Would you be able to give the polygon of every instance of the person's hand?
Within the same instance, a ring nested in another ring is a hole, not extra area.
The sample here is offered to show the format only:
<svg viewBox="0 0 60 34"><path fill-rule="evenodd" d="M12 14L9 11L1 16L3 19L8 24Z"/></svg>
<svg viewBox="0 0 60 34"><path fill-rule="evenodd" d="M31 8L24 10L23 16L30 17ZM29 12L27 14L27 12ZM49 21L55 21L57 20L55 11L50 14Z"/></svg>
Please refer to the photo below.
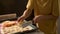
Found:
<svg viewBox="0 0 60 34"><path fill-rule="evenodd" d="M25 18L26 17L22 16L18 18L17 21L18 22L22 22Z"/></svg>
<svg viewBox="0 0 60 34"><path fill-rule="evenodd" d="M42 21L43 19L44 21L44 16L42 15L37 15L39 16L35 16L35 18L33 20L35 24L38 22Z"/></svg>
<svg viewBox="0 0 60 34"><path fill-rule="evenodd" d="M36 24L39 18L39 16L35 16L33 20L34 22L34 24Z"/></svg>

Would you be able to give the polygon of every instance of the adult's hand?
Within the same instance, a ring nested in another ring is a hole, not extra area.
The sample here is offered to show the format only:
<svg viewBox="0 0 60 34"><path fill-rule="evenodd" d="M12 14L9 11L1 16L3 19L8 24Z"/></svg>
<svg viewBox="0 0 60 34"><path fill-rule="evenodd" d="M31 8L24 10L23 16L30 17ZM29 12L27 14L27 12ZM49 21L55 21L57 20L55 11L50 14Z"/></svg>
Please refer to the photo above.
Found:
<svg viewBox="0 0 60 34"><path fill-rule="evenodd" d="M24 18L26 17L22 16L18 18L17 21L18 22L22 22L22 21L26 19Z"/></svg>
<svg viewBox="0 0 60 34"><path fill-rule="evenodd" d="M34 22L34 24L36 24L39 18L39 16L35 16L33 20Z"/></svg>
<svg viewBox="0 0 60 34"><path fill-rule="evenodd" d="M39 16L35 16L33 20L35 24L38 22L39 22L45 19L46 18L42 15L37 15Z"/></svg>
<svg viewBox="0 0 60 34"><path fill-rule="evenodd" d="M34 23L46 21L44 20L53 20L55 18L51 15L37 15L39 16L35 16L34 20L33 18L34 22Z"/></svg>

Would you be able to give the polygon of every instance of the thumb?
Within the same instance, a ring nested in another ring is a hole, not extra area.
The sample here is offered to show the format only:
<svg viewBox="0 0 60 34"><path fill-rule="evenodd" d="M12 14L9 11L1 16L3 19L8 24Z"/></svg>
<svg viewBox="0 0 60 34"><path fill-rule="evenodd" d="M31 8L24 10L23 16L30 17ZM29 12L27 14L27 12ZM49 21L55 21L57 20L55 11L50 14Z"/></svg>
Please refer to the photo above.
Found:
<svg viewBox="0 0 60 34"><path fill-rule="evenodd" d="M35 24L37 23L37 19L36 21L34 17L33 22Z"/></svg>
<svg viewBox="0 0 60 34"><path fill-rule="evenodd" d="M18 22L23 20L23 17L22 16L17 19Z"/></svg>

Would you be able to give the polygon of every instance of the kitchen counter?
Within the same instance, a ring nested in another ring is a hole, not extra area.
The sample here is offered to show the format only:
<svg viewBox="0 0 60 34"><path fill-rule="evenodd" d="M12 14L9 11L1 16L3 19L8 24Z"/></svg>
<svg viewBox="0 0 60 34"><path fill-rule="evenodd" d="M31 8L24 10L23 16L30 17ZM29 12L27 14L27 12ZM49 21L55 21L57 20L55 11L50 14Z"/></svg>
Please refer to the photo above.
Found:
<svg viewBox="0 0 60 34"><path fill-rule="evenodd" d="M9 19L9 18L13 19L11 18L16 18L16 13L12 13L14 14L10 14L0 15L0 20Z"/></svg>

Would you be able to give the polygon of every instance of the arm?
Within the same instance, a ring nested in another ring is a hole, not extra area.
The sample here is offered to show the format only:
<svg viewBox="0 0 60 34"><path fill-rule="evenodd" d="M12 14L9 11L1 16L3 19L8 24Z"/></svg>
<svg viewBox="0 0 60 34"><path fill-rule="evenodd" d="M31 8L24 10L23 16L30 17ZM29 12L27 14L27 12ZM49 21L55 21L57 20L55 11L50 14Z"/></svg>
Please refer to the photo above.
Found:
<svg viewBox="0 0 60 34"><path fill-rule="evenodd" d="M57 19L59 15L59 11L58 0L53 0L52 3L52 15L54 19Z"/></svg>
<svg viewBox="0 0 60 34"><path fill-rule="evenodd" d="M52 10L51 15L39 15L34 18L35 23L38 21L43 20L41 21L46 20L57 20L57 19L59 15L59 13L58 2L59 1L55 0L52 2Z"/></svg>
<svg viewBox="0 0 60 34"><path fill-rule="evenodd" d="M58 4L58 0L52 0L52 10L51 15L46 15L46 18L49 19L57 19L59 15L59 9Z"/></svg>
<svg viewBox="0 0 60 34"><path fill-rule="evenodd" d="M32 14L32 9L26 9L23 14L22 16L25 18L23 19L25 19L30 16L31 12Z"/></svg>
<svg viewBox="0 0 60 34"><path fill-rule="evenodd" d="M48 15L44 18L49 19L56 19L56 21L59 15L59 9L58 4L58 0L52 0L52 14L50 15Z"/></svg>
<svg viewBox="0 0 60 34"><path fill-rule="evenodd" d="M27 8L24 12L22 16L24 16L26 18L32 13L33 5L33 0L29 0L26 7Z"/></svg>
<svg viewBox="0 0 60 34"><path fill-rule="evenodd" d="M18 22L19 21L26 19L32 12L33 6L33 0L29 0L27 5L26 8L27 8L24 12L22 16L18 18Z"/></svg>

